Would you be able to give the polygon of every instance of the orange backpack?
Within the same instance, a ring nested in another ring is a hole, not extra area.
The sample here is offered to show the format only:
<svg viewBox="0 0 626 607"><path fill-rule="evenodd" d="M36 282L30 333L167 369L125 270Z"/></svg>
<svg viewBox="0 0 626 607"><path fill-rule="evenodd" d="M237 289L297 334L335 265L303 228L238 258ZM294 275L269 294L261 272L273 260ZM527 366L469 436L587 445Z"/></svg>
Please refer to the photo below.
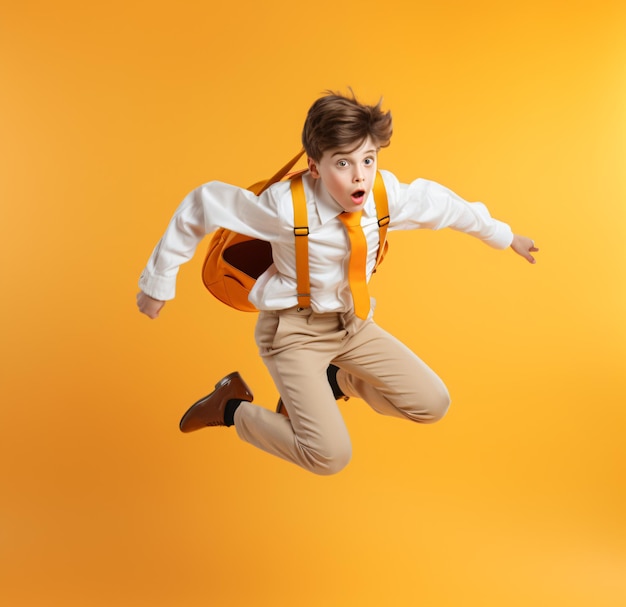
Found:
<svg viewBox="0 0 626 607"><path fill-rule="evenodd" d="M258 311L248 299L249 294L259 276L273 263L271 247L270 243L220 227L213 235L202 267L202 279L205 286L213 296L224 303L240 311L254 312ZM306 169L290 174L289 172L305 152L302 150L275 174L267 180L253 184L248 189L258 196L273 184L285 178L290 178L294 210L294 235L296 251L296 267L298 298L299 307L305 308L310 306L309 266L308 261L308 218L302 176ZM377 173L374 188L379 229L380 243L376 266L382 261L388 246L386 235L389 218L386 190L380 173Z"/></svg>

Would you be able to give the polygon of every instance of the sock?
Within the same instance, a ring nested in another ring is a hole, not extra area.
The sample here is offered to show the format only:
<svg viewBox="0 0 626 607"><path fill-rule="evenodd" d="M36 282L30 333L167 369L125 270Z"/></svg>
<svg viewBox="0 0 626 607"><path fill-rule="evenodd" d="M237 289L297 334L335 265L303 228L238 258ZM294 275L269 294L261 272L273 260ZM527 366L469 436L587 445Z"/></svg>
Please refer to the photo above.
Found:
<svg viewBox="0 0 626 607"><path fill-rule="evenodd" d="M338 400L345 397L345 396L339 387L337 380L337 373L339 369L336 365L330 364L327 369L327 373L328 381L332 389L335 399Z"/></svg>
<svg viewBox="0 0 626 607"><path fill-rule="evenodd" d="M239 399L230 399L227 403L225 409L224 418L224 422L227 427L234 426L234 418L235 412L240 405L243 401Z"/></svg>

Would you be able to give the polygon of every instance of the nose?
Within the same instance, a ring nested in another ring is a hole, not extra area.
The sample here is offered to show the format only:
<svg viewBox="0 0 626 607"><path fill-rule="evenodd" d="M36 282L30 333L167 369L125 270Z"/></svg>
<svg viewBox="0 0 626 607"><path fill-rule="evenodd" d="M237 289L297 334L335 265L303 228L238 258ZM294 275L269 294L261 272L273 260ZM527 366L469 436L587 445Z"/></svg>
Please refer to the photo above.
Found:
<svg viewBox="0 0 626 607"><path fill-rule="evenodd" d="M363 171L361 167L357 167L354 173L353 180L356 184L357 183L363 182L365 178L364 175Z"/></svg>

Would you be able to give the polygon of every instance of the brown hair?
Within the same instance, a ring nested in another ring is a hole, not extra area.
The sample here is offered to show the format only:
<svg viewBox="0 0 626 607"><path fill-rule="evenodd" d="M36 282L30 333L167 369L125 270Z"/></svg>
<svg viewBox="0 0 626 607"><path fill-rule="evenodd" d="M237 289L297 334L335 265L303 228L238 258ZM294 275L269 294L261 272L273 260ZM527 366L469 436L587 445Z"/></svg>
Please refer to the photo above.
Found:
<svg viewBox="0 0 626 607"><path fill-rule="evenodd" d="M326 95L316 100L308 111L302 134L302 142L307 155L315 161L319 161L323 153L330 149L352 146L355 150L369 135L378 148L389 146L393 130L391 113L381 111L382 99L375 106L360 104L352 92L352 98L328 90Z"/></svg>

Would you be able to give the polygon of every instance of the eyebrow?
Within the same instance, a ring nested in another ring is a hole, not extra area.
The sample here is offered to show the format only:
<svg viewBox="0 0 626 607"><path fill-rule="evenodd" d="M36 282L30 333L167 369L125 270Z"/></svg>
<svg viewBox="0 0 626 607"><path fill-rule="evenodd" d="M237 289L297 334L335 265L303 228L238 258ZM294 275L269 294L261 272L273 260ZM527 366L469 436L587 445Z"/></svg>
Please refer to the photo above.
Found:
<svg viewBox="0 0 626 607"><path fill-rule="evenodd" d="M350 155L354 153L354 151L344 151L340 150L331 155L331 158L334 158L336 156L345 156ZM363 151L363 155L368 155L375 154L377 150L373 149Z"/></svg>

